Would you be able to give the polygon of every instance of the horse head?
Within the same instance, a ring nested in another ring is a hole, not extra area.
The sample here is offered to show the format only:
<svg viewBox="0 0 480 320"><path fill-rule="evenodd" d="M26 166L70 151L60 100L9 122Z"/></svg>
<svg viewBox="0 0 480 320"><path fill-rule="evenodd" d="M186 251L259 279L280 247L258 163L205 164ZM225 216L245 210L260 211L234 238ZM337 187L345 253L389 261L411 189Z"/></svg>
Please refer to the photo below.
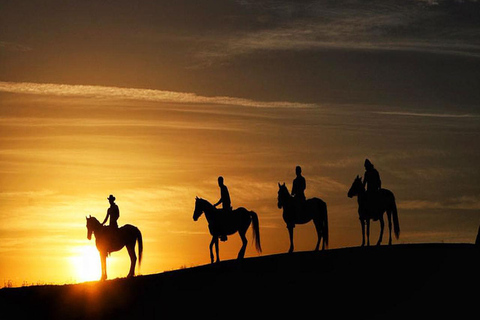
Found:
<svg viewBox="0 0 480 320"><path fill-rule="evenodd" d="M351 198L358 195L362 192L364 192L364 188L361 177L358 174L357 176L353 182L352 185L347 194L348 197Z"/></svg>
<svg viewBox="0 0 480 320"><path fill-rule="evenodd" d="M201 216L204 211L202 204L202 199L197 197L196 196L195 203L195 207L193 216L193 220L196 221L197 221L200 216Z"/></svg>
<svg viewBox="0 0 480 320"><path fill-rule="evenodd" d="M282 185L279 182L278 184L279 188L278 195L278 202L277 204L279 209L280 209L284 206L287 199L291 197L287 187L286 186L284 182Z"/></svg>
<svg viewBox="0 0 480 320"><path fill-rule="evenodd" d="M88 217L86 217L87 236L87 240L91 240L92 233L93 233L99 228L97 227L102 225L100 223L95 217L92 217L91 215Z"/></svg>

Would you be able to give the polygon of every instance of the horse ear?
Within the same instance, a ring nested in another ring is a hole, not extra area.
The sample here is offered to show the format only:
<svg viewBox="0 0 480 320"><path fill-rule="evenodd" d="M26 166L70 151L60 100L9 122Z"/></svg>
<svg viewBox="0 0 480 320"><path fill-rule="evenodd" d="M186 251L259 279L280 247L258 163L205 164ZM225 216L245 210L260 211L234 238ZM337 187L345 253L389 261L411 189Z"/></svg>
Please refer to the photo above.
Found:
<svg viewBox="0 0 480 320"><path fill-rule="evenodd" d="M286 185L284 181L283 185L285 188Z"/></svg>
<svg viewBox="0 0 480 320"><path fill-rule="evenodd" d="M278 186L281 187L281 185L278 181Z"/></svg>

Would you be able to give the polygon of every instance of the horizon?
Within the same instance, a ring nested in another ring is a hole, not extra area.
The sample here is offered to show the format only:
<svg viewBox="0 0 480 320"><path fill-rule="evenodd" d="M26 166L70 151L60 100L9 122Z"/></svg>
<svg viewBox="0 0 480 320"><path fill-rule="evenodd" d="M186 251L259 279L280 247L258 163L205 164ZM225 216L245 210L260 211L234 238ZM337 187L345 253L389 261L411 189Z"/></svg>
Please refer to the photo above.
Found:
<svg viewBox="0 0 480 320"><path fill-rule="evenodd" d="M373 1L366 4L356 1L307 1L300 3L288 1L207 1L199 3L187 0L180 4L144 3L53 2L48 4L4 2L0 14L0 281L17 284L38 282L59 284L99 279L101 272L94 241L88 241L84 217L92 215L102 222L109 206L107 196L113 194L120 209L119 225L132 224L142 230L145 256L139 273L148 274L209 263L210 237L205 217L192 221L196 195L214 203L221 197L216 178L223 176L235 208L241 206L258 213L263 255L287 252L289 244L288 233L277 203L278 183L285 183L290 191L297 164L301 166L307 184L306 197L319 197L327 203L330 234L329 249L361 245L361 233L356 198L350 200L346 193L357 175L364 176L364 159L369 158L381 175L382 186L396 195L402 237L392 243L474 243L480 222L480 104L480 50L479 35L480 3L473 1ZM313 223L295 227L295 251L313 250L317 238ZM109 278L126 277L130 260L125 249L112 253L107 262ZM242 242L236 234L220 244L221 260L235 259ZM257 256L249 229L246 257ZM379 222L371 222L371 244L375 244L379 231Z"/></svg>

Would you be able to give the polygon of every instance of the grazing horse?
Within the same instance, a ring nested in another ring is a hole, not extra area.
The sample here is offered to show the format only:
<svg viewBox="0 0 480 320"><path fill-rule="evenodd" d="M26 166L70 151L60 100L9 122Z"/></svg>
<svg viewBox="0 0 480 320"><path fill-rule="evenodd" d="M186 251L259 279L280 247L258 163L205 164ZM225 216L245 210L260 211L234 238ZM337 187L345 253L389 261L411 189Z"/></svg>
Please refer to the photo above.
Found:
<svg viewBox="0 0 480 320"><path fill-rule="evenodd" d="M398 239L400 235L400 229L396 204L394 194L389 190L381 188L374 197L369 202L365 199L366 193L365 188L360 177L357 175L348 193L348 197L352 199L353 195L358 197L358 211L362 229L362 246L365 246L365 223L367 227L367 246L370 245L369 239L370 231L370 218L375 221L379 220L381 228L380 234L377 245L380 245L382 241L384 229L384 221L383 216L385 212L387 212L389 231L389 245L392 245L392 215L393 217L394 231L396 239Z"/></svg>
<svg viewBox="0 0 480 320"><path fill-rule="evenodd" d="M94 233L96 240L96 247L100 254L102 271L101 280L107 280L106 263L107 255L112 252L121 250L125 246L127 247L131 262L130 270L127 277L133 277L134 275L135 265L137 258L135 254L135 245L138 240L139 267L141 263L143 250L143 242L141 232L137 227L128 224L115 230L110 227L104 226L94 217L86 217L87 223L87 237L89 241Z"/></svg>
<svg viewBox="0 0 480 320"><path fill-rule="evenodd" d="M195 222L204 212L207 220L210 233L213 236L209 247L210 253L211 263L214 263L214 255L212 249L213 245L215 245L216 253L216 262L220 262L219 253L219 245L218 240L221 235L230 235L238 232L242 241L242 246L238 254L237 259L241 259L244 257L247 244L246 233L251 223L253 224L253 238L258 253L261 252L259 225L258 216L254 211L250 211L242 207L237 208L230 213L223 212L223 210L216 209L211 203L204 199L196 197L193 219Z"/></svg>
<svg viewBox="0 0 480 320"><path fill-rule="evenodd" d="M283 208L283 218L287 225L287 228L289 232L290 244L289 253L293 252L294 248L293 239L293 230L296 224L305 224L312 220L313 220L316 230L318 238L315 250L318 251L321 239L323 238L322 251L328 246L328 226L327 205L323 200L316 198L307 199L304 203L299 203L298 200L292 197L285 184L281 185L279 182L278 201L278 207L279 209Z"/></svg>

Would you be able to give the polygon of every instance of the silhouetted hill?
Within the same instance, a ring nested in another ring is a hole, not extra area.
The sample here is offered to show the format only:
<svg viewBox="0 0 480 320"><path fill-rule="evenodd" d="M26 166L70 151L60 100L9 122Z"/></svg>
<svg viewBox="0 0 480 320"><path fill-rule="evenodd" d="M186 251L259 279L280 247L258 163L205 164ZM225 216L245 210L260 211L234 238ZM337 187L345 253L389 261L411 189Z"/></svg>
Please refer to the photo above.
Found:
<svg viewBox="0 0 480 320"><path fill-rule="evenodd" d="M159 318L166 319L194 317L198 319L225 318L261 318L270 319L281 316L288 320L288 316L327 319L322 317L346 319L348 315L360 319L371 319L385 316L398 319L449 316L460 318L478 314L480 250L471 244L413 244L362 248L358 247L329 250L322 252L303 252L265 256L245 259L241 262L231 261L134 278L72 285L7 288L0 290L0 305L3 315L12 315L20 319L31 317L38 319L101 319Z"/></svg>

